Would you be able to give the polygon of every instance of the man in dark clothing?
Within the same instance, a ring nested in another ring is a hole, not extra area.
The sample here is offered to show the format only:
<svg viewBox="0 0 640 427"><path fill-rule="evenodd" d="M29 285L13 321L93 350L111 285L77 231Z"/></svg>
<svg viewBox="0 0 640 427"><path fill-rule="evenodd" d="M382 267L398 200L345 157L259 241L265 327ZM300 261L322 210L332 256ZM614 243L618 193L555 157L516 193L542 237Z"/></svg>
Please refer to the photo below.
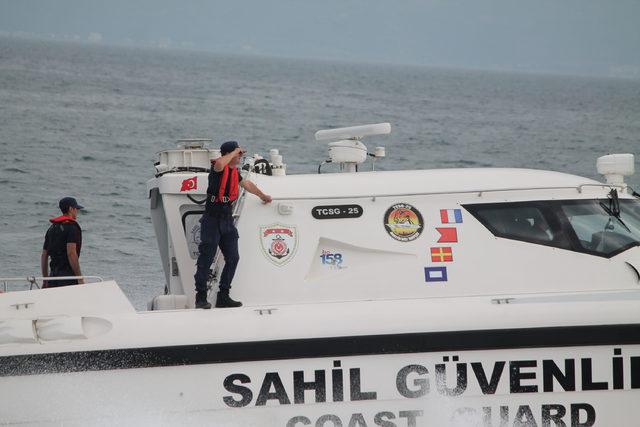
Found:
<svg viewBox="0 0 640 427"><path fill-rule="evenodd" d="M46 234L41 257L42 277L82 276L79 263L79 259L82 242L82 231L76 220L79 210L84 208L77 203L76 198L66 197L59 201L59 207L63 215L50 219L51 225ZM43 288L50 288L85 283L81 278L77 280L57 280L47 281L43 284ZM47 260L51 257L50 266ZM51 270L49 275L49 265Z"/></svg>
<svg viewBox="0 0 640 427"><path fill-rule="evenodd" d="M247 191L257 196L265 203L271 202L271 197L260 191L256 185L248 180L243 180L237 168L240 158L245 151L234 141L227 141L220 146L221 157L214 161L208 178L208 185L205 212L201 219L201 242L199 246L199 254L195 276L196 298L196 308L210 309L211 305L207 300L207 284L210 268L215 256L216 251L219 245L225 260L225 265L220 276L220 288L216 301L216 307L240 307L241 303L230 298L229 293L231 285L239 259L238 246L238 240L239 236L232 217L232 202L238 199L239 185Z"/></svg>

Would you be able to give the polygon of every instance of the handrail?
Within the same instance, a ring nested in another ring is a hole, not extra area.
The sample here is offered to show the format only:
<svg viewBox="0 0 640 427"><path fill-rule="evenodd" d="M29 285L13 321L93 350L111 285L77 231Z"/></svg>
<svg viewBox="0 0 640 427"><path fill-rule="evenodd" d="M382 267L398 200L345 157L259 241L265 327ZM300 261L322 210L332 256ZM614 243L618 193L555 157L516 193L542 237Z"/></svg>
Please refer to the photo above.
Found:
<svg viewBox="0 0 640 427"><path fill-rule="evenodd" d="M103 278L99 276L67 276L45 277L28 276L26 277L14 277L0 278L0 282L2 285L5 293L8 292L8 284L12 282L24 282L30 285L29 290L32 290L34 286L38 289L42 289L38 282L51 281L74 280L82 279L83 280L95 280L95 283L104 282Z"/></svg>
<svg viewBox="0 0 640 427"><path fill-rule="evenodd" d="M575 190L579 193L582 193L584 187L621 188L625 188L624 186L608 184L583 184L576 186L560 186L538 187L528 187L524 188L520 187L502 188L483 190L436 191L432 192L396 193L380 193L334 196L329 195L325 196L306 196L284 197L273 197L273 201L282 200L280 201L293 200L315 200L338 199L358 199L384 197L430 196L460 194L472 194L477 193L479 197L486 193L502 192L525 191L554 190Z"/></svg>

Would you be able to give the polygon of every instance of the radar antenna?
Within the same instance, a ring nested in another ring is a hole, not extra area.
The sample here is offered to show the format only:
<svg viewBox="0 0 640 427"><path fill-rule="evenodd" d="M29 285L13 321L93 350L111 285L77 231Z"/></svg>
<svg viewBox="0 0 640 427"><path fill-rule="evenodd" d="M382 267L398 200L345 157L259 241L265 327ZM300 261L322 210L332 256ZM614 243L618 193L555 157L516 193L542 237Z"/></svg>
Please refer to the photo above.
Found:
<svg viewBox="0 0 640 427"><path fill-rule="evenodd" d="M392 131L390 123L379 123L373 124L340 128L316 131L315 138L318 141L329 141L329 159L323 162L318 168L319 174L322 164L329 163L339 163L341 172L357 172L357 165L366 161L368 155L375 159L385 157L385 151L384 147L376 147L374 154L367 152L367 147L360 141L366 136L370 136L388 134Z"/></svg>

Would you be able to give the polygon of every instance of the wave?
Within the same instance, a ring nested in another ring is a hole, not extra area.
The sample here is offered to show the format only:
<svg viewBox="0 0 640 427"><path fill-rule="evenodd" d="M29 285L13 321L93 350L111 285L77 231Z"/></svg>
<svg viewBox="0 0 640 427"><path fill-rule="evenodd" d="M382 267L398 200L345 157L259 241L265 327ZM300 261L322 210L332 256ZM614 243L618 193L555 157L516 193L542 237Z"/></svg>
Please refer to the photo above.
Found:
<svg viewBox="0 0 640 427"><path fill-rule="evenodd" d="M4 169L5 172L16 173L27 174L28 172L18 168L9 167Z"/></svg>

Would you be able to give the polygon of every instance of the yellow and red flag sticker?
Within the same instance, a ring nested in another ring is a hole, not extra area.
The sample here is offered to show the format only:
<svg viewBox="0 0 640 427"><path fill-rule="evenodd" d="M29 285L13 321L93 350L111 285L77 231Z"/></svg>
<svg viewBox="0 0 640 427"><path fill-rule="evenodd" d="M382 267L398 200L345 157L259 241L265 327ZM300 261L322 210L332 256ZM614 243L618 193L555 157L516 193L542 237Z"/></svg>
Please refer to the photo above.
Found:
<svg viewBox="0 0 640 427"><path fill-rule="evenodd" d="M432 247L430 249L432 262L452 262L453 258L452 247Z"/></svg>

